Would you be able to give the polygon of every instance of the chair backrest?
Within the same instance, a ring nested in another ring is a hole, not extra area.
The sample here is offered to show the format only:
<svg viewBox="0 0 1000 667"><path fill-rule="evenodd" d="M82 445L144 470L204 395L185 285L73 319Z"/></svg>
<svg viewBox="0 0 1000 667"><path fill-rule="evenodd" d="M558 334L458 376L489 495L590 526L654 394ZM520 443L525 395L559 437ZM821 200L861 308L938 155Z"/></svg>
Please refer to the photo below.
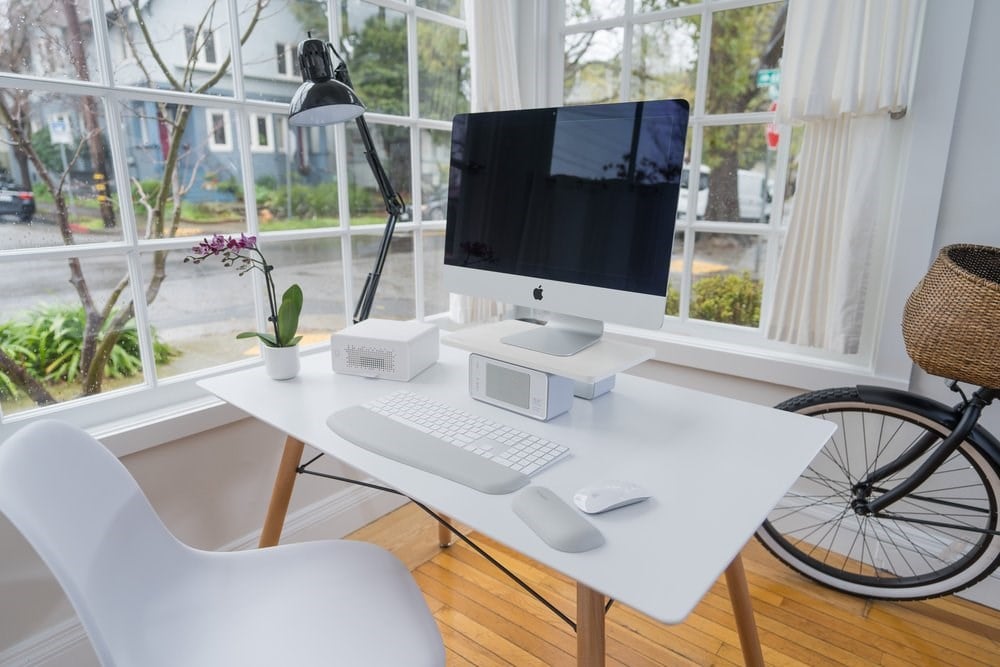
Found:
<svg viewBox="0 0 1000 667"><path fill-rule="evenodd" d="M0 509L21 532L52 571L75 608L102 664L113 664L107 643L117 627L128 626L120 618L136 611L153 584L160 586L184 565L189 550L167 530L126 468L99 442L81 429L55 421L40 421L28 425L0 444Z"/></svg>

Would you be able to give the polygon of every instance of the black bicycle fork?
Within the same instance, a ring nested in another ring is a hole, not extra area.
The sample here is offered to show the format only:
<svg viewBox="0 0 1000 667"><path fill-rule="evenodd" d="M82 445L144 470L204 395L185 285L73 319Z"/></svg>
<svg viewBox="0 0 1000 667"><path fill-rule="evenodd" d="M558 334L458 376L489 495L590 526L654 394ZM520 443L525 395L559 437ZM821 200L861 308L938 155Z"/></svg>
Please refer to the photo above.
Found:
<svg viewBox="0 0 1000 667"><path fill-rule="evenodd" d="M873 471L853 486L852 508L859 515L872 516L927 525L998 535L1000 531L950 524L883 513L892 504L904 497L911 498L973 511L983 511L982 509L950 501L925 497L912 493L936 471L961 444L976 425L983 409L1000 396L1000 390L980 387L971 397L956 405L954 411L961 414L958 422L950 434L943 439L920 466L902 482L890 489L878 486L880 482L899 472L916 461L931 449L940 437L929 429L904 453L891 462ZM881 493L877 498L871 499L872 492Z"/></svg>

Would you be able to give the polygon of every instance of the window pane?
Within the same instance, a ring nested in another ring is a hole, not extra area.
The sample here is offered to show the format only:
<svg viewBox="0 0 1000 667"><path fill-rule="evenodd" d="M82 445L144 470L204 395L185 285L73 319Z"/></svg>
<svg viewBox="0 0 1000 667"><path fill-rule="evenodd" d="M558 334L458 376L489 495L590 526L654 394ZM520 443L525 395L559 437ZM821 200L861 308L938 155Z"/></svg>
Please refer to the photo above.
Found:
<svg viewBox="0 0 1000 667"><path fill-rule="evenodd" d="M241 331L271 331L257 327L253 305L254 291L253 272L240 277L236 267L225 267L220 258L209 258L197 264L184 263L184 251L171 251L164 260L149 252L143 255L144 273L155 274L157 261L164 261L170 280L164 282L156 301L148 308L151 324L163 340L180 353L157 367L159 377L168 377L253 357L260 353L257 339L235 339ZM294 283L303 289L303 308L298 330L303 345L326 342L331 331L344 327L345 317L342 296L342 268L339 239L312 239L307 242L268 243L265 237L259 242L268 262L275 267L272 274L278 299ZM206 285L211 285L211 298L205 298ZM258 296L266 303L263 291Z"/></svg>
<svg viewBox="0 0 1000 667"><path fill-rule="evenodd" d="M464 0L416 0L416 6L423 7L438 12L450 15L455 17L464 18Z"/></svg>
<svg viewBox="0 0 1000 667"><path fill-rule="evenodd" d="M397 230L393 237L373 302L370 317L400 320L412 319L416 317L413 260L413 240L411 232ZM367 275L372 270L381 240L381 234L359 234L351 237L352 249L354 259L352 277L355 299L359 298ZM356 304L350 304L352 313Z"/></svg>
<svg viewBox="0 0 1000 667"><path fill-rule="evenodd" d="M421 176L422 220L444 220L447 211L448 177L450 162L450 132L435 130L422 130L420 134L421 138Z"/></svg>
<svg viewBox="0 0 1000 667"><path fill-rule="evenodd" d="M419 19L417 23L418 47L419 115L425 118L451 120L455 114L470 111L470 74L467 31Z"/></svg>
<svg viewBox="0 0 1000 667"><path fill-rule="evenodd" d="M753 327L759 326L766 243L762 238L750 235L714 233L697 233L695 237L694 260L692 267L693 280L689 318Z"/></svg>
<svg viewBox="0 0 1000 667"><path fill-rule="evenodd" d="M50 3L25 0L14 0L3 3L4 20L0 20L3 30L3 47L0 51L0 71L29 75L82 80L101 81L105 78L100 66L101 60L96 57L92 30L89 25L90 5L87 0L70 0L54 6ZM61 20L53 20L53 15L58 12Z"/></svg>
<svg viewBox="0 0 1000 667"><path fill-rule="evenodd" d="M349 126L347 133L347 152L351 221L352 226L367 224L383 224L386 219L385 203L365 156L360 134L355 126ZM408 205L411 201L411 161L409 137L410 128L371 123L370 128L374 145L391 184Z"/></svg>
<svg viewBox="0 0 1000 667"><path fill-rule="evenodd" d="M150 323L161 339L180 353L174 357L157 363L157 375L162 378L199 370L213 366L246 359L254 354L257 345L251 340L235 340L235 334L247 330L256 330L251 275L240 277L236 269L224 267L220 258L209 258L199 264L183 263L187 252L179 250L166 253L142 253L142 269L145 281L163 272L170 277L162 282L155 300L147 307Z"/></svg>
<svg viewBox="0 0 1000 667"><path fill-rule="evenodd" d="M297 44L311 31L313 37L327 41L326 3L310 2L301 2L297 0L269 0L261 17L261 22L250 30L256 4L254 0L237 0L241 8L239 19L241 33L251 32L241 48L241 54L244 73L243 81L247 98L276 101L288 103L301 82L296 63ZM218 35L218 39L223 39L229 35L224 31Z"/></svg>
<svg viewBox="0 0 1000 667"><path fill-rule="evenodd" d="M565 0L565 23L569 25L590 21L616 17L624 15L625 0Z"/></svg>
<svg viewBox="0 0 1000 667"><path fill-rule="evenodd" d="M767 222L770 217L774 172L774 152L767 149L765 136L766 123L705 127L704 132L703 174L708 173L708 188L698 193L699 199L703 194L708 198L704 216L708 220L724 221Z"/></svg>
<svg viewBox="0 0 1000 667"><path fill-rule="evenodd" d="M407 47L406 18L404 14L356 0L341 1L341 21L342 45L339 50L342 56L347 59L354 89L370 111L407 116L409 107L409 90L407 72Z"/></svg>
<svg viewBox="0 0 1000 667"><path fill-rule="evenodd" d="M681 19L636 25L633 32L631 87L631 99L636 100L682 98L693 102L696 83L698 42L700 34L700 15Z"/></svg>
<svg viewBox="0 0 1000 667"><path fill-rule="evenodd" d="M752 7L714 12L713 17L706 100L706 111L711 114L735 113L767 110L777 91L768 85L758 88L757 75L760 70L777 68L782 53L785 14L784 9L785 3L774 3Z"/></svg>
<svg viewBox="0 0 1000 667"><path fill-rule="evenodd" d="M423 235L424 305L424 315L428 316L449 311L449 292L443 287L442 269L444 262L444 248L445 234L444 230L424 230Z"/></svg>
<svg viewBox="0 0 1000 667"><path fill-rule="evenodd" d="M333 127L307 128L289 126L285 117L274 116L275 151L254 153L253 162L258 219L261 231L267 231L339 226L339 196L334 160Z"/></svg>
<svg viewBox="0 0 1000 667"><path fill-rule="evenodd" d="M670 261L670 268L668 276L668 290L665 314L673 316L679 316L680 297L684 264L684 232L678 231L674 235Z"/></svg>
<svg viewBox="0 0 1000 667"><path fill-rule="evenodd" d="M5 414L19 412L46 402L58 402L142 383L143 374L134 322L130 316L133 291L127 281L127 269L124 257L102 256L65 259L31 259L27 261L7 260L0 264L0 350L5 358L0 368L0 400ZM119 340L107 351L107 361L103 364L94 362L112 332L119 333ZM15 377L23 373L35 382L34 390L28 388ZM93 302L89 311L84 310L83 290ZM106 307L111 315L102 319L101 313ZM94 327L87 327L87 312Z"/></svg>
<svg viewBox="0 0 1000 667"><path fill-rule="evenodd" d="M12 226L0 234L0 249L30 248L77 243L112 242L121 240L121 227L105 127L104 107L100 98L4 88L0 93L4 105L10 112L10 123L0 120L0 134L14 138L10 151L4 150L0 160L0 220L33 224Z"/></svg>
<svg viewBox="0 0 1000 667"><path fill-rule="evenodd" d="M165 11L156 3L140 3L139 18L127 0L104 0L107 12L110 48L115 81L121 85L225 95L233 95L233 85L230 74L230 51L228 3L220 0L189 0L183 4L184 11ZM250 17L263 12L267 0L240 0L240 25L251 25Z"/></svg>
<svg viewBox="0 0 1000 667"><path fill-rule="evenodd" d="M353 304L350 309L345 307L343 295L344 278L340 238L311 239L307 241L268 242L265 236L263 240L267 258L275 267L275 280L279 293L293 283L300 285L303 291L303 308L298 333L304 337L301 344L308 345L327 342L331 333L341 329L349 322L349 310L353 313Z"/></svg>
<svg viewBox="0 0 1000 667"><path fill-rule="evenodd" d="M245 231L245 221L241 164L234 136L232 111L196 106L133 101L122 103L124 144L132 182L132 200L140 238L165 238L177 236ZM159 197L162 190L167 196Z"/></svg>
<svg viewBox="0 0 1000 667"><path fill-rule="evenodd" d="M621 27L593 32L572 34L565 36L564 55L564 103L569 104L599 103L619 100L620 91L622 46L624 32Z"/></svg>

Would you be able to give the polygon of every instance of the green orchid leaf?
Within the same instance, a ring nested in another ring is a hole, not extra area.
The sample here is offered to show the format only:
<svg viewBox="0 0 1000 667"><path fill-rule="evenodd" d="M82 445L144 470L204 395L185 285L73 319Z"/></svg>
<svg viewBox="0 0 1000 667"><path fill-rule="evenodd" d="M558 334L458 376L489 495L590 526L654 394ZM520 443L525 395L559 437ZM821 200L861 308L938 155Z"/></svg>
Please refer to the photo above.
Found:
<svg viewBox="0 0 1000 667"><path fill-rule="evenodd" d="M299 285L293 284L284 292L277 316L278 320L278 329L280 333L280 338L277 342L277 347L291 347L302 337L296 337L297 328L303 303L303 294Z"/></svg>
<svg viewBox="0 0 1000 667"><path fill-rule="evenodd" d="M237 334L236 338L238 339L257 338L266 345L272 347L280 347L277 342L274 336L270 334L264 333L247 331Z"/></svg>

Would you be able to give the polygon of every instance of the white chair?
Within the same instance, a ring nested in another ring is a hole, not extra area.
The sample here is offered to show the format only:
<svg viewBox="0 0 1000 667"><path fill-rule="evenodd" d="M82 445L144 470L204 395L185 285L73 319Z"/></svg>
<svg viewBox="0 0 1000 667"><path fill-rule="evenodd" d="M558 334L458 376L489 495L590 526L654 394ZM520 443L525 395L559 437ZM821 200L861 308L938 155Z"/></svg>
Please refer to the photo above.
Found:
<svg viewBox="0 0 1000 667"><path fill-rule="evenodd" d="M184 666L206 665L211 667L345 665L353 666L444 665L443 639L419 589L403 564L389 552L371 544L345 540L318 541L240 552L211 552L194 549L178 541L163 524L130 474L109 451L85 432L54 420L30 424L0 444L0 509L23 534L54 573L75 608L101 662L124 667Z"/></svg>

